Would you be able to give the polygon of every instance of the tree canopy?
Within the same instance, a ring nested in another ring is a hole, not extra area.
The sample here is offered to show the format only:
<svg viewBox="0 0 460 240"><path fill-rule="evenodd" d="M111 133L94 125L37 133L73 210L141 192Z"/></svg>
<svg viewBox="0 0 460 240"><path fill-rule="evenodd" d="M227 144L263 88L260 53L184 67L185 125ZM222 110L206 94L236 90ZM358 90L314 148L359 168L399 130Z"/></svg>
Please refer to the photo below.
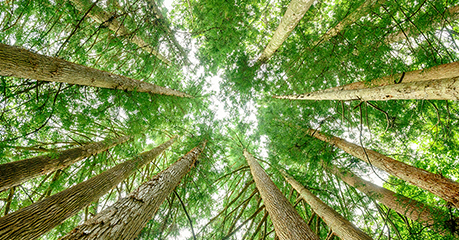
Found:
<svg viewBox="0 0 460 240"><path fill-rule="evenodd" d="M273 36L290 2L286 0L190 0L169 2L149 0L130 1L124 0L7 0L0 3L0 43L36 53L186 93L192 97L167 96L143 92L102 88L57 82L46 82L31 78L20 78L0 73L0 164L48 154L58 156L60 151L120 136L131 136L128 141L59 170L34 178L0 193L0 217L16 211L86 180L165 142L175 135L180 137L170 148L99 199L43 236L42 239L58 239L85 221L124 197L205 140L207 144L195 165L161 206L155 217L145 227L137 239L277 239L273 224L255 184L243 151L251 153L299 214L322 240L333 233L283 177L282 169L325 203L374 239L454 239L458 232L458 209L451 203L421 188L417 187L308 134L307 129L318 130L330 136L336 136L410 165L459 182L459 106L456 100L390 100L386 101L304 100L276 99L272 96L303 94L362 81L367 86L372 80L388 76L398 76L392 82L399 84L407 72L458 62L458 2L450 0L415 1L341 0L315 1L276 52L265 62L257 61ZM410 219L350 186L324 168L324 164L333 164L387 189L440 210L441 214L434 225L428 226Z"/></svg>

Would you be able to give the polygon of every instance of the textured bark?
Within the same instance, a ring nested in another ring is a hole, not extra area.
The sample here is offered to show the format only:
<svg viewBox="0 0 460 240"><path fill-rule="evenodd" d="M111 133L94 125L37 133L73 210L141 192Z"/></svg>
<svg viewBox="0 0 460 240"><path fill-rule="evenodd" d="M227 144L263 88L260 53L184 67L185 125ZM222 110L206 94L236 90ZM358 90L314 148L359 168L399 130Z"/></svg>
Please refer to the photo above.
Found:
<svg viewBox="0 0 460 240"><path fill-rule="evenodd" d="M332 230L336 235L342 239L353 240L372 240L372 238L355 226L350 222L326 204L295 180L295 179L283 172L284 177L306 202L310 205L312 209Z"/></svg>
<svg viewBox="0 0 460 240"><path fill-rule="evenodd" d="M374 151L346 141L343 139L333 136L329 137L318 131L308 128L307 133L321 140L334 145L346 152L358 158L367 163L369 163L376 167L389 173L409 183L426 190L438 196L447 201L452 203L455 207L459 208L459 183L444 177L438 174L434 174L423 169L417 168Z"/></svg>
<svg viewBox="0 0 460 240"><path fill-rule="evenodd" d="M149 220L153 218L163 201L171 194L182 178L194 165L196 160L204 148L204 143L202 147L196 147L177 161L171 166L140 186L126 197L118 201L113 205L86 222L77 227L61 239L65 240L74 239L135 239Z"/></svg>
<svg viewBox="0 0 460 240"><path fill-rule="evenodd" d="M60 59L37 54L31 51L3 44L0 43L0 76L12 76L22 78L29 78L41 81L60 82L71 84L131 91L146 92L156 94L168 95L182 97L191 97L191 96L181 92L149 83L114 74L96 69L73 63Z"/></svg>
<svg viewBox="0 0 460 240"><path fill-rule="evenodd" d="M385 43L391 43L398 42L404 40L406 40L408 36L409 37L420 34L420 32L417 27L413 26L403 31L399 31L393 34L391 34L385 39ZM449 21L455 21L459 16L459 5L454 6L447 9L446 20ZM442 26L444 21L434 21L432 26L435 27Z"/></svg>
<svg viewBox="0 0 460 240"><path fill-rule="evenodd" d="M334 91L334 92L342 90L353 90L369 88L374 87L380 87L389 85L393 85L399 83L406 83L426 81L433 80L451 78L459 77L459 62L451 62L453 63L444 64L429 68L412 71L409 72L396 74L380 78L375 79L369 82L356 82L349 84L341 86L331 88L323 90L317 92L328 91Z"/></svg>
<svg viewBox="0 0 460 240"><path fill-rule="evenodd" d="M263 63L267 61L283 43L297 25L301 19L310 7L313 4L314 0L291 0L283 17L271 40L259 58L258 61Z"/></svg>
<svg viewBox="0 0 460 240"><path fill-rule="evenodd" d="M366 0L363 4L354 11L348 15L340 22L334 27L330 29L323 35L319 41L311 45L316 45L321 42L324 42L330 39L335 36L344 29L344 28L349 26L362 17L368 15L371 10L378 7L386 1L384 0Z"/></svg>
<svg viewBox="0 0 460 240"><path fill-rule="evenodd" d="M92 19L100 24L103 24L118 35L125 36L132 33L121 23L117 20L115 16L106 12L101 8L96 5L92 6L94 3L90 0L69 0L76 5L76 7L83 11L85 11L92 7L91 11L88 14ZM133 35L129 40L145 51L155 56L169 66L172 63L168 60L162 55L148 44L142 39L136 35Z"/></svg>
<svg viewBox="0 0 460 240"><path fill-rule="evenodd" d="M160 154L174 142L176 138L174 138L147 152L142 153L136 157L130 160L120 164L94 177L65 190L10 214L0 218L0 239L10 240L13 239L36 239L61 223L68 218L76 214L85 207L98 199L125 179L137 170L142 167Z"/></svg>
<svg viewBox="0 0 460 240"><path fill-rule="evenodd" d="M119 138L93 143L87 145L50 154L12 162L0 165L0 191L3 191L14 186L16 186L29 180L42 175L47 174L66 167L84 159L90 156L95 155L124 142L125 142L131 137L125 136Z"/></svg>
<svg viewBox="0 0 460 240"><path fill-rule="evenodd" d="M347 90L331 91L327 90L297 95L279 96L274 96L274 98L296 100L352 100L371 101L415 99L450 100L459 100L459 76L451 78L432 80L419 82L403 83L388 85L380 87L368 88L353 90Z"/></svg>
<svg viewBox="0 0 460 240"><path fill-rule="evenodd" d="M259 164L250 153L244 150L244 155L249 165L258 190L264 202L265 207L269 214L274 226L276 234L281 240L289 240L312 239L319 240L318 236L315 235L281 192L271 180Z"/></svg>
<svg viewBox="0 0 460 240"><path fill-rule="evenodd" d="M429 206L423 203L406 197L364 180L360 178L353 173L347 170L339 169L333 165L330 165L325 167L327 171L337 176L349 185L354 187L367 195L371 198L376 200L400 214L410 219L421 223L425 225L431 225L435 224L435 220L441 221L445 221L448 215L440 210Z"/></svg>

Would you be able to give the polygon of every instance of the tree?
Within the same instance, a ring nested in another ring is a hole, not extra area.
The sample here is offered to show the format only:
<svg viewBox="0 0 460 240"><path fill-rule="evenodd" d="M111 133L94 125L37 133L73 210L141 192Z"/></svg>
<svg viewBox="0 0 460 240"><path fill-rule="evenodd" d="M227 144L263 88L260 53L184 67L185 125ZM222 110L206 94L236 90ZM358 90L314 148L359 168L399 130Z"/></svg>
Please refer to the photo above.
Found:
<svg viewBox="0 0 460 240"><path fill-rule="evenodd" d="M354 90L340 90L336 91L328 90L296 95L282 96L273 96L279 99L302 100L352 100L371 101L405 99L422 99L445 100L458 100L458 89L459 81L457 77L443 79L422 81L418 81L407 83L402 83L387 85L381 87L365 88Z"/></svg>
<svg viewBox="0 0 460 240"><path fill-rule="evenodd" d="M251 169L251 172L262 199L264 200L264 204L274 225L277 236L281 239L319 239L309 228L304 221L290 204L277 187L273 183L268 176L250 153L244 150L244 155Z"/></svg>
<svg viewBox="0 0 460 240"><path fill-rule="evenodd" d="M0 44L0 76L13 76L21 78L31 78L42 81L62 82L72 84L96 87L118 89L122 90L144 92L182 97L191 97L191 96L181 92L152 84L147 82L141 81L95 69L72 63L58 58L54 58L34 53L31 51L3 44Z"/></svg>
<svg viewBox="0 0 460 240"><path fill-rule="evenodd" d="M113 16L105 11L97 5L96 6L97 2L94 3L89 0L72 0L72 4L73 3L80 9L87 12L88 16L94 19L98 23L107 27L118 35L128 35L132 34L124 25L117 20L117 16ZM141 38L134 34L130 39L131 43L132 42L148 53L155 56L167 65L172 63L162 55L156 50L148 44Z"/></svg>
<svg viewBox="0 0 460 240"><path fill-rule="evenodd" d="M36 203L0 218L0 235L2 239L30 239L39 237L78 212L92 202L98 199L119 183L128 177L138 169L146 164L156 157L173 144L176 138L173 138L157 147L149 151L145 152L134 158L116 166L90 179Z"/></svg>
<svg viewBox="0 0 460 240"><path fill-rule="evenodd" d="M80 147L70 149L42 156L35 157L3 164L0 165L0 192L18 185L31 179L41 175L47 174L66 167L93 155L103 152L112 147L125 142L131 138L128 136L122 136L117 138L99 142L87 144Z"/></svg>
<svg viewBox="0 0 460 240"><path fill-rule="evenodd" d="M359 240L364 239L368 240L372 238L355 226L342 216L333 209L323 202L317 197L311 193L308 189L304 187L298 182L293 178L286 173L282 172L286 180L312 208L313 211L330 227L332 232L340 238L343 239L355 239Z"/></svg>
<svg viewBox="0 0 460 240"><path fill-rule="evenodd" d="M348 142L343 139L333 136L329 137L318 131L311 129L306 129L307 134L333 145L369 164L387 172L401 179L430 192L453 204L457 209L459 205L458 197L459 183L439 175L409 165L386 156L370 149Z"/></svg>
<svg viewBox="0 0 460 240"><path fill-rule="evenodd" d="M179 159L172 165L143 184L126 197L118 201L113 205L76 228L61 239L133 239L137 237L144 226L156 213L158 209L167 197L172 193L183 177L194 165L205 146L205 141L200 147L196 147Z"/></svg>
<svg viewBox="0 0 460 240"><path fill-rule="evenodd" d="M339 177L343 181L374 199L378 201L402 215L414 221L417 221L426 226L434 227L434 229L443 231L443 228L448 228L450 224L445 224L449 221L448 215L440 210L420 202L395 193L382 187L380 187L368 181L362 179L350 171L344 169L340 169L331 164L330 165L324 166L327 171ZM451 229L446 229L455 234Z"/></svg>
<svg viewBox="0 0 460 240"><path fill-rule="evenodd" d="M264 50L262 54L258 59L259 62L263 63L267 61L276 51L283 43L288 37L293 30L305 14L313 3L315 0L291 0L283 17L271 40Z"/></svg>

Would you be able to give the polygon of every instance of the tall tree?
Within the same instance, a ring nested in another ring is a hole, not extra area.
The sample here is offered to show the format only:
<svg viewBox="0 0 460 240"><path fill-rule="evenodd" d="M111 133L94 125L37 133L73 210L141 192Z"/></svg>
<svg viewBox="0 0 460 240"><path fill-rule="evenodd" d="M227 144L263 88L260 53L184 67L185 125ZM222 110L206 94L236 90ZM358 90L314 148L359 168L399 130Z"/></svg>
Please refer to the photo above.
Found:
<svg viewBox="0 0 460 240"><path fill-rule="evenodd" d="M165 199L170 195L181 180L192 167L204 148L206 143L204 142L201 147L195 147L169 167L155 176L150 180L144 183L126 197L119 200L113 205L77 227L61 239L133 239L137 237L145 225L156 213L158 209Z"/></svg>
<svg viewBox="0 0 460 240"><path fill-rule="evenodd" d="M116 19L118 17L104 11L103 9L96 5L97 2L94 3L90 0L72 0L70 1L76 5L76 7L84 11L89 11L88 15L97 22L104 25L114 32L118 35L128 35L133 34L125 26ZM155 56L167 65L172 63L167 59L155 49L148 44L141 38L135 34L130 38L130 41L138 46L145 51Z"/></svg>
<svg viewBox="0 0 460 240"><path fill-rule="evenodd" d="M367 163L387 172L392 175L430 192L453 204L457 209L459 206L459 183L447 178L407 164L396 160L372 150L363 147L346 141L343 139L333 136L327 136L317 130L309 129L305 129L306 133L321 140L329 143L358 158Z"/></svg>
<svg viewBox="0 0 460 240"><path fill-rule="evenodd" d="M313 194L306 188L285 172L281 171L287 181L311 207L314 212L329 226L332 232L342 239L359 240L371 240L372 238L351 223L332 208L326 204Z"/></svg>
<svg viewBox="0 0 460 240"><path fill-rule="evenodd" d="M271 180L260 165L249 152L245 148L244 155L247 161L258 190L264 202L265 207L273 223L277 236L282 240L286 240L290 239L294 240L307 239L320 239L311 230L299 215L286 198Z"/></svg>
<svg viewBox="0 0 460 240"><path fill-rule="evenodd" d="M323 164L323 167L329 172L339 177L342 181L364 193L371 198L376 200L400 214L410 219L421 223L427 226L432 226L438 223L437 229L446 226L445 222L448 221L448 215L439 209L427 205L423 203L406 197L376 185L368 181L362 179L350 171L348 170L338 168L332 164L327 165Z"/></svg>
<svg viewBox="0 0 460 240"><path fill-rule="evenodd" d="M0 239L34 239L39 237L61 223L66 219L76 214L90 203L98 199L125 179L137 170L155 158L175 142L176 136L161 145L149 151L140 154L134 158L118 165L96 176L74 186L40 201L0 218Z"/></svg>
<svg viewBox="0 0 460 240"><path fill-rule="evenodd" d="M16 186L33 178L56 171L57 170L62 169L90 156L98 154L117 145L125 142L131 138L128 136L123 136L117 138L99 142L87 144L83 146L45 155L12 162L0 165L0 191L3 191L9 188Z"/></svg>
<svg viewBox="0 0 460 240"><path fill-rule="evenodd" d="M134 91L182 97L191 97L190 95L171 89L155 85L147 82L141 81L118 75L73 63L57 58L50 57L38 54L31 51L3 44L0 43L0 76L12 76L22 78L32 78L40 81L61 82L71 84L105 88L117 89L129 91Z"/></svg>
<svg viewBox="0 0 460 240"><path fill-rule="evenodd" d="M342 90L334 91L328 90L296 95L278 96L274 96L274 98L296 100L346 100L375 101L405 99L421 99L444 100L459 100L459 76L451 78L441 79L394 84L379 87L356 89L358 90Z"/></svg>
<svg viewBox="0 0 460 240"><path fill-rule="evenodd" d="M259 63L263 63L267 61L283 43L288 37L308 10L312 4L313 4L314 0L291 0L283 17L271 40L261 55L258 59Z"/></svg>

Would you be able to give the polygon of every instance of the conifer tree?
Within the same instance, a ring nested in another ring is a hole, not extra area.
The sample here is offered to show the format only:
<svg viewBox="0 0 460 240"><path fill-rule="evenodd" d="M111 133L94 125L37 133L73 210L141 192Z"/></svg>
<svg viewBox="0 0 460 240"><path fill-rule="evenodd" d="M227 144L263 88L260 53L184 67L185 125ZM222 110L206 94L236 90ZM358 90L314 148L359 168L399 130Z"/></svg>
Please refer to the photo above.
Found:
<svg viewBox="0 0 460 240"><path fill-rule="evenodd" d="M155 158L175 142L176 136L161 145L149 151L140 154L134 158L118 165L96 176L74 186L40 201L0 218L0 239L34 239L39 237L64 221L77 213L93 201L97 200L106 193L137 170Z"/></svg>
<svg viewBox="0 0 460 240"><path fill-rule="evenodd" d="M458 208L459 204L459 183L447 178L407 164L396 160L372 150L363 147L346 141L340 138L332 136L327 136L317 130L307 129L306 132L310 135L321 140L329 143L335 146L367 163L387 172L392 175L430 192L438 196L451 203Z"/></svg>
<svg viewBox="0 0 460 240"><path fill-rule="evenodd" d="M274 184L259 164L247 150L244 150L244 155L251 169L251 172L259 192L264 202L265 207L274 225L277 236L282 240L286 240L290 239L294 240L307 239L320 239L311 230L290 204L286 198Z"/></svg>
<svg viewBox="0 0 460 240"><path fill-rule="evenodd" d="M0 165L0 191L2 191L20 184L38 176L50 173L68 166L84 159L88 157L102 152L124 142L125 142L131 138L128 136L123 136L117 138L99 142L87 144L83 146L45 155L12 162Z"/></svg>
<svg viewBox="0 0 460 240"><path fill-rule="evenodd" d="M31 51L3 44L0 43L0 76L12 76L22 78L32 78L40 81L59 82L95 87L117 89L121 90L143 92L182 97L191 97L190 95L171 89L159 86L143 81L141 81L99 70L70 62L57 58L50 57L38 54Z"/></svg>
<svg viewBox="0 0 460 240"><path fill-rule="evenodd" d="M167 197L172 193L183 177L190 170L205 147L205 142L200 146L194 148L165 170L155 176L150 180L144 183L126 197L121 199L111 206L68 233L62 240L67 239L133 239L137 237L144 226L156 213L158 209Z"/></svg>

